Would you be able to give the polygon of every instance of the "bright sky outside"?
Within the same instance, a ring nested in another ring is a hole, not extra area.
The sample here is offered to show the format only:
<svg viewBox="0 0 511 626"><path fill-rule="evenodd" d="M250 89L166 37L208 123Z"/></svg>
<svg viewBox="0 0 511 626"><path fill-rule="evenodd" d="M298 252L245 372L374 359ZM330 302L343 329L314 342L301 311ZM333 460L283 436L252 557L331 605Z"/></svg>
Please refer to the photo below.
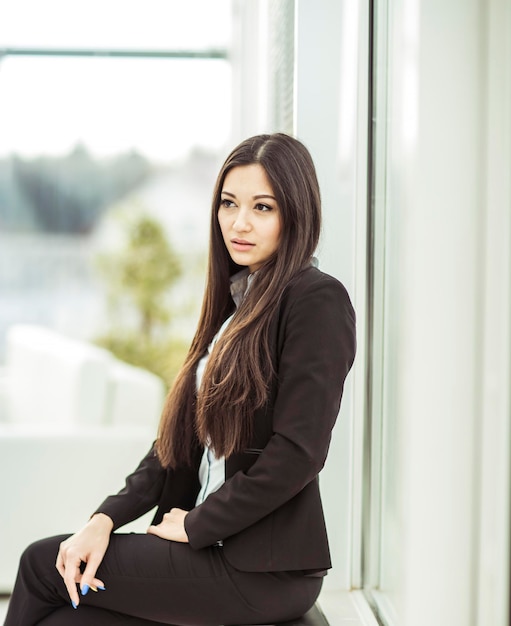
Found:
<svg viewBox="0 0 511 626"><path fill-rule="evenodd" d="M166 161L184 156L190 148L197 146L209 149L223 148L229 137L231 110L231 79L229 62L221 60L192 60L25 57L9 57L0 62L0 154L16 153L26 155L67 153L78 141L83 143L96 155L107 155L134 148L155 159ZM82 2L63 0L5 0L0 7L0 47L179 49L229 48L231 33L231 0L136 0L89 0Z"/></svg>

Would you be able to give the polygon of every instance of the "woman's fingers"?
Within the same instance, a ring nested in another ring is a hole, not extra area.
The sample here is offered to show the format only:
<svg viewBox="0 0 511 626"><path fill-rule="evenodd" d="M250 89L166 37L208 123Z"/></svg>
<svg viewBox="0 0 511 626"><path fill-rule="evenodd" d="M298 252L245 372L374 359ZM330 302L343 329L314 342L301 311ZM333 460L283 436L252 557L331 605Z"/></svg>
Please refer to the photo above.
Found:
<svg viewBox="0 0 511 626"><path fill-rule="evenodd" d="M95 578L94 578L90 587L93 591L105 591L106 589L105 583L101 579Z"/></svg>
<svg viewBox="0 0 511 626"><path fill-rule="evenodd" d="M63 559L60 549L59 552L57 556L56 564L56 568L61 576L63 578L64 578L65 568Z"/></svg>
<svg viewBox="0 0 511 626"><path fill-rule="evenodd" d="M67 550L66 542L62 542L60 546L55 565L65 584L72 603L74 607L78 606L79 600L75 582L75 577L77 573L80 574L79 568L80 562L73 568L73 566Z"/></svg>
<svg viewBox="0 0 511 626"><path fill-rule="evenodd" d="M165 514L160 524L150 526L147 531L148 534L152 534L161 537L161 538L178 542L188 543L188 537L185 530L184 524L184 520L188 512L174 507L170 512Z"/></svg>
<svg viewBox="0 0 511 626"><path fill-rule="evenodd" d="M91 554L81 577L80 584L81 594L86 595L91 588L94 592L99 588L105 589L103 582L95 577L98 568L103 558L104 554L93 553Z"/></svg>
<svg viewBox="0 0 511 626"><path fill-rule="evenodd" d="M80 577L80 569L81 559L77 557L72 558L68 555L64 563L64 572L63 579L74 609L79 605L79 595L77 590L76 579Z"/></svg>
<svg viewBox="0 0 511 626"><path fill-rule="evenodd" d="M85 596L90 590L96 592L106 590L105 585L103 580L96 577L95 572L101 561L100 557L89 562L82 575L80 568L82 561L79 557L71 557L68 553L65 560L60 553L57 562L57 568L63 579L72 604L75 609L80 603L80 595ZM78 592L77 583L79 586L80 593Z"/></svg>
<svg viewBox="0 0 511 626"><path fill-rule="evenodd" d="M79 605L80 597L85 595L91 590L96 591L105 589L104 581L96 577L96 572L103 559L108 546L110 534L110 528L99 519L90 522L81 530L61 543L56 562L56 568L63 579L72 604L75 608ZM85 569L81 572L81 564L85 562ZM77 582L79 586L78 591Z"/></svg>

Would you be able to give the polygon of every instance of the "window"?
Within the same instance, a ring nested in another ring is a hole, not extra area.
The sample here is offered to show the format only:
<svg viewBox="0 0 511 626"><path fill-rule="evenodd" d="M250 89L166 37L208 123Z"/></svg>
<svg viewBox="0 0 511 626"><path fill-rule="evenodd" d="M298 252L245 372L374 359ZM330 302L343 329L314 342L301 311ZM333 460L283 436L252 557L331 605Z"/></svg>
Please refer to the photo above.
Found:
<svg viewBox="0 0 511 626"><path fill-rule="evenodd" d="M232 107L231 66L228 56L231 43L231 0L213 3L197 0L185 4L158 0L121 2L68 3L48 0L44 2L9 2L3 7L0 43L0 135L0 291L3 304L0 313L0 363L5 356L5 333L10 324L20 322L45 324L78 338L93 339L109 331L108 300L97 264L100 255L118 246L124 229L122 217L147 212L162 225L171 246L180 259L181 277L172 289L172 333L190 339L201 300L208 234L211 191L220 162L230 144Z"/></svg>

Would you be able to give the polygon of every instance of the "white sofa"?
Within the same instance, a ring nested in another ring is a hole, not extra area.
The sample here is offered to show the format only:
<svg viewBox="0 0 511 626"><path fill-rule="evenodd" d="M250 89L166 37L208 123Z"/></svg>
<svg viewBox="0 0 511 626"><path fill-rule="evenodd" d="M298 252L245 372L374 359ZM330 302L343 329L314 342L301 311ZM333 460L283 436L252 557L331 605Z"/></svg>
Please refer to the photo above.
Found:
<svg viewBox="0 0 511 626"><path fill-rule="evenodd" d="M87 343L70 339L43 327L27 325L14 325L8 330L6 366L0 376L0 593L8 593L13 587L19 557L26 546L37 538L76 531L106 496L120 489L127 474L134 469L154 439L165 392L163 382L155 375L117 360L107 351ZM128 526L128 530L145 531L150 518L150 514Z"/></svg>

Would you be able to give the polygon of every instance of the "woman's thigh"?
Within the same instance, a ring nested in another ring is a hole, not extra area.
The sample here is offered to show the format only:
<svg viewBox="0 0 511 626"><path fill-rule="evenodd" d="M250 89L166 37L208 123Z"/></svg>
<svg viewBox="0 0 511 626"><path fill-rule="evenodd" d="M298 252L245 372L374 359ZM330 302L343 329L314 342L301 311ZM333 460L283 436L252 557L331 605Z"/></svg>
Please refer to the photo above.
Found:
<svg viewBox="0 0 511 626"><path fill-rule="evenodd" d="M214 547L195 551L187 544L171 542L152 535L136 534L114 534L97 575L105 582L106 591L90 592L81 598L77 610L71 608L61 580L53 565L58 546L63 537L54 538L41 542L40 557L50 561L52 567L46 567L45 575L55 578L54 587L58 589L63 604L55 609L40 623L46 626L93 623L98 626L123 623L141 626L151 622L188 626L217 626L221 624L259 624L295 617L312 605L320 589L320 580L289 574L248 574L234 570L224 559L222 548ZM85 615L94 609L94 615Z"/></svg>
<svg viewBox="0 0 511 626"><path fill-rule="evenodd" d="M157 622L129 616L125 614L89 606L81 606L79 610L75 610L69 605L53 611L50 615L37 623L37 626L160 626Z"/></svg>
<svg viewBox="0 0 511 626"><path fill-rule="evenodd" d="M98 593L90 592L80 600L83 605L108 609L136 617L167 624L219 624L216 617L225 611L225 607L236 602L236 589L231 581L218 547L194 551L188 544L171 542L152 535L126 534L112 535L111 542L97 575L105 584L106 590Z"/></svg>

